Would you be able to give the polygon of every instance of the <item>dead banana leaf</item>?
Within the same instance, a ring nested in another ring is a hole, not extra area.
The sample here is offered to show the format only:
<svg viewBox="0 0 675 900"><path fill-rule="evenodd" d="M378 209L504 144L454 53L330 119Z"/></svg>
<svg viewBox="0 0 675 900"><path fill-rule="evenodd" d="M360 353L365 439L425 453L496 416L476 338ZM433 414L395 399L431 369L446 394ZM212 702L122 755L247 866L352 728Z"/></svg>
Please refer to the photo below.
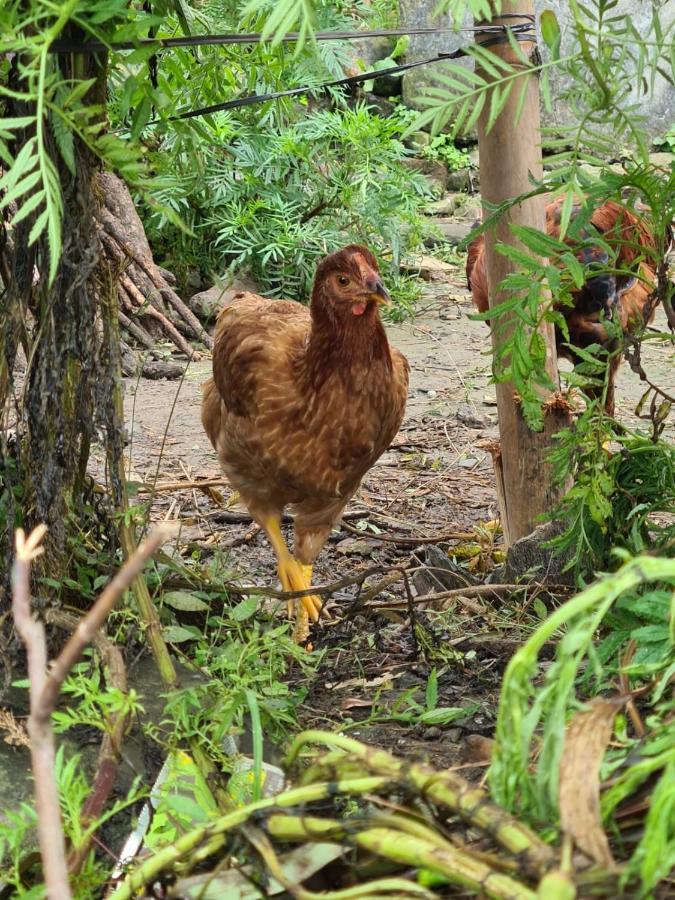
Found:
<svg viewBox="0 0 675 900"><path fill-rule="evenodd" d="M624 704L624 700L596 698L589 704L587 709L577 714L569 724L566 730L560 767L559 788L559 806L562 829L572 838L579 849L592 860L606 868L612 869L616 866L609 847L607 836L602 826L600 812L600 768L613 728L613 723L617 712Z"/></svg>

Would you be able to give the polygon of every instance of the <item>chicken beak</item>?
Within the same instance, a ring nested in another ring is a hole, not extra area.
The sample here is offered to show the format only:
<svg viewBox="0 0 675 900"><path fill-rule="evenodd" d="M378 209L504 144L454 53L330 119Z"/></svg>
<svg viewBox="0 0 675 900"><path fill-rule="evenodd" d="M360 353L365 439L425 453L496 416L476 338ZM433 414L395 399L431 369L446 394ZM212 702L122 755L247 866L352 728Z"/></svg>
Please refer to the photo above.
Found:
<svg viewBox="0 0 675 900"><path fill-rule="evenodd" d="M388 305L391 301L390 295L379 278L378 278L372 286L372 289L369 294L369 299L379 305Z"/></svg>

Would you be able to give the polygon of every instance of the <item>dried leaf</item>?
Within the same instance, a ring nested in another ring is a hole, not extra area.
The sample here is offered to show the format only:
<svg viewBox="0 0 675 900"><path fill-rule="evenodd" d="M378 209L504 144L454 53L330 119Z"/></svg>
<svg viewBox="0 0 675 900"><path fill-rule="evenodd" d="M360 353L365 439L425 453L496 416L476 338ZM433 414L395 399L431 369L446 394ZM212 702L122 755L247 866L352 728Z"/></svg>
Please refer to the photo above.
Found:
<svg viewBox="0 0 675 900"><path fill-rule="evenodd" d="M341 702L340 707L343 710L348 710L354 708L368 708L372 707L375 698L366 699L362 699L355 697L347 697Z"/></svg>
<svg viewBox="0 0 675 900"><path fill-rule="evenodd" d="M610 869L615 867L606 834L601 824L600 805L600 767L613 730L614 717L624 701L595 698L586 709L575 716L566 729L559 777L559 804L561 824L564 831L568 833L582 852L600 865Z"/></svg>
<svg viewBox="0 0 675 900"><path fill-rule="evenodd" d="M330 690L334 689L343 690L355 688L361 688L366 689L379 687L393 680L399 676L386 671L383 675L375 677L371 679L359 678L353 678L337 682L327 682L325 687Z"/></svg>

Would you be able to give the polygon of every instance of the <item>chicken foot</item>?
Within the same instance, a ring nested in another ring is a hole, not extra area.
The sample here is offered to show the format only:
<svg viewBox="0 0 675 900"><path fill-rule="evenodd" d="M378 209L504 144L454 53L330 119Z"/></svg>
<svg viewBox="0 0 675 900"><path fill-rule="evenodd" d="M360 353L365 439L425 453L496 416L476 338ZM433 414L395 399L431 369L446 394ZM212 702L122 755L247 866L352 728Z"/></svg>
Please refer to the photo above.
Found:
<svg viewBox="0 0 675 900"><path fill-rule="evenodd" d="M272 516L266 519L263 526L273 548L277 559L278 574L283 590L288 591L308 590L311 586L312 566L299 563L290 553L284 540L281 530L281 521L279 516ZM309 632L309 619L317 623L322 604L321 599L315 595L308 595L294 600L290 600L288 604L289 617L296 616L296 624L294 632L294 639L299 643L305 642Z"/></svg>

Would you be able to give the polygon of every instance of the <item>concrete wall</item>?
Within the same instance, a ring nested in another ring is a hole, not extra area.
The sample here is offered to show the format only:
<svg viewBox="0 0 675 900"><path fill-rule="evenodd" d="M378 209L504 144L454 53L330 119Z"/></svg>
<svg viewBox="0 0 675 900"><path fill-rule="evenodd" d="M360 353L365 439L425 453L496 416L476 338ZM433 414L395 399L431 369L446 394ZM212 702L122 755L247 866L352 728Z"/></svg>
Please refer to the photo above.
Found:
<svg viewBox="0 0 675 900"><path fill-rule="evenodd" d="M639 97L636 87L632 92L633 99L639 99L646 114L646 129L651 136L661 136L675 121L675 88L662 77L658 77L653 97ZM405 61L410 61L443 52L452 51L472 41L472 34L460 32L422 36L412 36ZM400 0L401 22L402 27L427 27L438 25L449 27L451 23L449 15L433 19L433 12L439 0ZM442 71L443 63L438 63L415 70L405 75L403 81L404 100L411 105L418 105L414 102L420 95L422 88L433 82L433 71ZM544 122L550 125L574 123L575 117L567 104L560 98L565 86L562 76L554 73L552 80L553 111L544 115ZM652 4L646 0L619 0L619 4L612 14L629 13L639 33L646 34L651 15ZM552 9L556 14L563 33L562 52L571 45L569 3L564 0L535 0L535 10L538 16L544 9ZM675 0L661 0L661 19L664 24L675 20ZM546 47L540 39L541 54L546 55ZM468 18L463 25L471 27L472 21Z"/></svg>

